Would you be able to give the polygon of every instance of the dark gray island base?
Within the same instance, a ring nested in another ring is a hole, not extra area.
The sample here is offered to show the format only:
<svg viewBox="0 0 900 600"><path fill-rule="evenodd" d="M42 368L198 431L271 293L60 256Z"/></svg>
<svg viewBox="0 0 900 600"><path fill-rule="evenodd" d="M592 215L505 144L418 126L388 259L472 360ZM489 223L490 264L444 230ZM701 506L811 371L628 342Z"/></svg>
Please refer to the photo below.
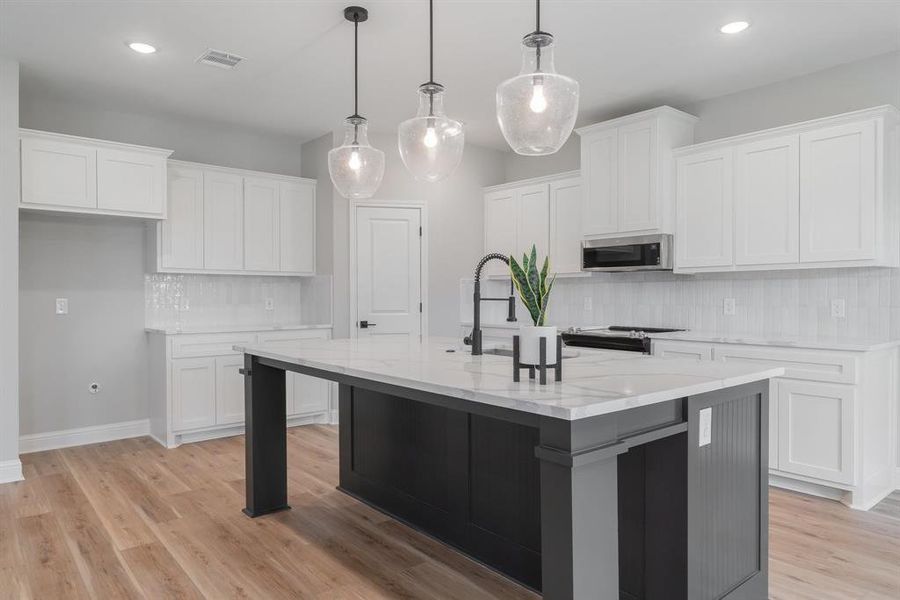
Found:
<svg viewBox="0 0 900 600"><path fill-rule="evenodd" d="M649 600L763 599L767 597L767 452L768 382L763 380L599 416L567 420L374 381L246 353L246 513L254 517L287 508L285 373L287 369L340 383L340 489L542 593L546 599ZM712 406L711 444L699 446L699 410Z"/></svg>

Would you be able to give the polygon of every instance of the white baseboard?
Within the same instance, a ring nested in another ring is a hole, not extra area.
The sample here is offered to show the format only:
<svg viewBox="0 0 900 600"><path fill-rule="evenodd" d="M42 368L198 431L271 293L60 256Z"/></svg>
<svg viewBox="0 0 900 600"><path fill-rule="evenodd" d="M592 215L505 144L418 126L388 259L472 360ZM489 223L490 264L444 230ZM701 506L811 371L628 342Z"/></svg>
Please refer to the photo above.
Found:
<svg viewBox="0 0 900 600"><path fill-rule="evenodd" d="M789 490L805 494L842 502L849 492L813 483L769 473L769 485L775 487Z"/></svg>
<svg viewBox="0 0 900 600"><path fill-rule="evenodd" d="M20 481L24 479L22 469L21 461L18 459L12 459L14 460L0 461L0 484Z"/></svg>
<svg viewBox="0 0 900 600"><path fill-rule="evenodd" d="M117 440L150 435L149 419L138 420L65 430L23 435L19 439L19 450L21 454Z"/></svg>

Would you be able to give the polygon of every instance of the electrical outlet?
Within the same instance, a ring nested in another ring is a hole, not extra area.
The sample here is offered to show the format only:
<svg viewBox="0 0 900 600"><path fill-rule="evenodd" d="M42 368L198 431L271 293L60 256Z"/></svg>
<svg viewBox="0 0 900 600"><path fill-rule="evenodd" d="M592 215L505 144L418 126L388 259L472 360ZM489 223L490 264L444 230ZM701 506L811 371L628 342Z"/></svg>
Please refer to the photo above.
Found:
<svg viewBox="0 0 900 600"><path fill-rule="evenodd" d="M834 318L843 319L846 315L845 301L843 298L831 299L831 316Z"/></svg>
<svg viewBox="0 0 900 600"><path fill-rule="evenodd" d="M265 310L269 311L274 310L274 299L272 298L266 298L265 301Z"/></svg>
<svg viewBox="0 0 900 600"><path fill-rule="evenodd" d="M712 406L699 410L699 447L702 447L711 444Z"/></svg>
<svg viewBox="0 0 900 600"><path fill-rule="evenodd" d="M591 311L592 309L592 297L584 297L583 304L583 309L586 311Z"/></svg>
<svg viewBox="0 0 900 600"><path fill-rule="evenodd" d="M58 315L65 315L69 313L68 298L57 298L55 302L55 313Z"/></svg>
<svg viewBox="0 0 900 600"><path fill-rule="evenodd" d="M735 315L736 303L734 298L725 298L723 301L723 314L726 315L731 316Z"/></svg>
<svg viewBox="0 0 900 600"><path fill-rule="evenodd" d="M89 393L93 395L97 395L100 391L100 387L99 383L94 382L90 384L89 389Z"/></svg>

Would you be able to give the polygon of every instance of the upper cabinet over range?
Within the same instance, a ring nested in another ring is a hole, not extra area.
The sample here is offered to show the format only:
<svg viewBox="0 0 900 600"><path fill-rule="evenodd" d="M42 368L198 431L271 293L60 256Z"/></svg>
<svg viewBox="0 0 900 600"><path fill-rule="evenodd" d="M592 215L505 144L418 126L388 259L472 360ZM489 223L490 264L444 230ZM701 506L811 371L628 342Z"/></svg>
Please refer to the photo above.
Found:
<svg viewBox="0 0 900 600"><path fill-rule="evenodd" d="M160 272L289 275L312 275L315 271L315 180L239 170L169 160L168 179L168 218L156 226L153 269Z"/></svg>
<svg viewBox="0 0 900 600"><path fill-rule="evenodd" d="M576 131L581 136L581 165L583 208L583 236L590 238L603 238L654 233L672 233L674 226L674 174L672 152L674 148L692 143L697 118L667 106L661 107L581 128Z"/></svg>
<svg viewBox="0 0 900 600"><path fill-rule="evenodd" d="M900 113L894 107L879 107L687 147L677 150L677 213L675 270L681 272L788 269L853 266L897 266L900 255L898 240L898 206L900 189L898 151Z"/></svg>
<svg viewBox="0 0 900 600"><path fill-rule="evenodd" d="M20 207L24 209L136 217L148 219L164 219L166 215L166 159L173 151L45 132L24 129L20 131L21 155L21 192Z"/></svg>

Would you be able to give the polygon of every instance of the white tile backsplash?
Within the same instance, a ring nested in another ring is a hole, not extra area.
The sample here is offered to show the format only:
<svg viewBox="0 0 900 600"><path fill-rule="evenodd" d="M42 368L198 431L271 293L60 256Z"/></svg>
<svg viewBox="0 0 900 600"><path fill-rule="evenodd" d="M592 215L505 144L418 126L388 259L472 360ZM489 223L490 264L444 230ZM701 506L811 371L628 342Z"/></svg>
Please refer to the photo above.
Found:
<svg viewBox="0 0 900 600"><path fill-rule="evenodd" d="M555 283L549 309L549 324L561 326L605 325L611 324L650 327L675 327L720 334L742 334L788 336L864 337L881 340L900 338L900 269L878 268L800 270L697 275L678 275L668 272L594 274L586 277L559 277ZM464 280L461 286L461 321L470 323L472 311L472 281ZM502 323L506 317L503 303L483 303L482 310L484 323ZM483 295L495 296L508 294L508 280L487 280L482 282ZM845 299L846 316L841 319L831 317L831 299ZM735 298L735 315L723 315L723 298ZM584 310L584 297L592 298L592 310ZM528 315L520 305L517 314L521 318Z"/></svg>
<svg viewBox="0 0 900 600"><path fill-rule="evenodd" d="M147 274L145 278L145 323L148 328L202 328L220 326L273 326L330 324L332 319L331 310L332 281L330 276L295 277ZM267 297L274 300L274 310L266 310L265 304Z"/></svg>

